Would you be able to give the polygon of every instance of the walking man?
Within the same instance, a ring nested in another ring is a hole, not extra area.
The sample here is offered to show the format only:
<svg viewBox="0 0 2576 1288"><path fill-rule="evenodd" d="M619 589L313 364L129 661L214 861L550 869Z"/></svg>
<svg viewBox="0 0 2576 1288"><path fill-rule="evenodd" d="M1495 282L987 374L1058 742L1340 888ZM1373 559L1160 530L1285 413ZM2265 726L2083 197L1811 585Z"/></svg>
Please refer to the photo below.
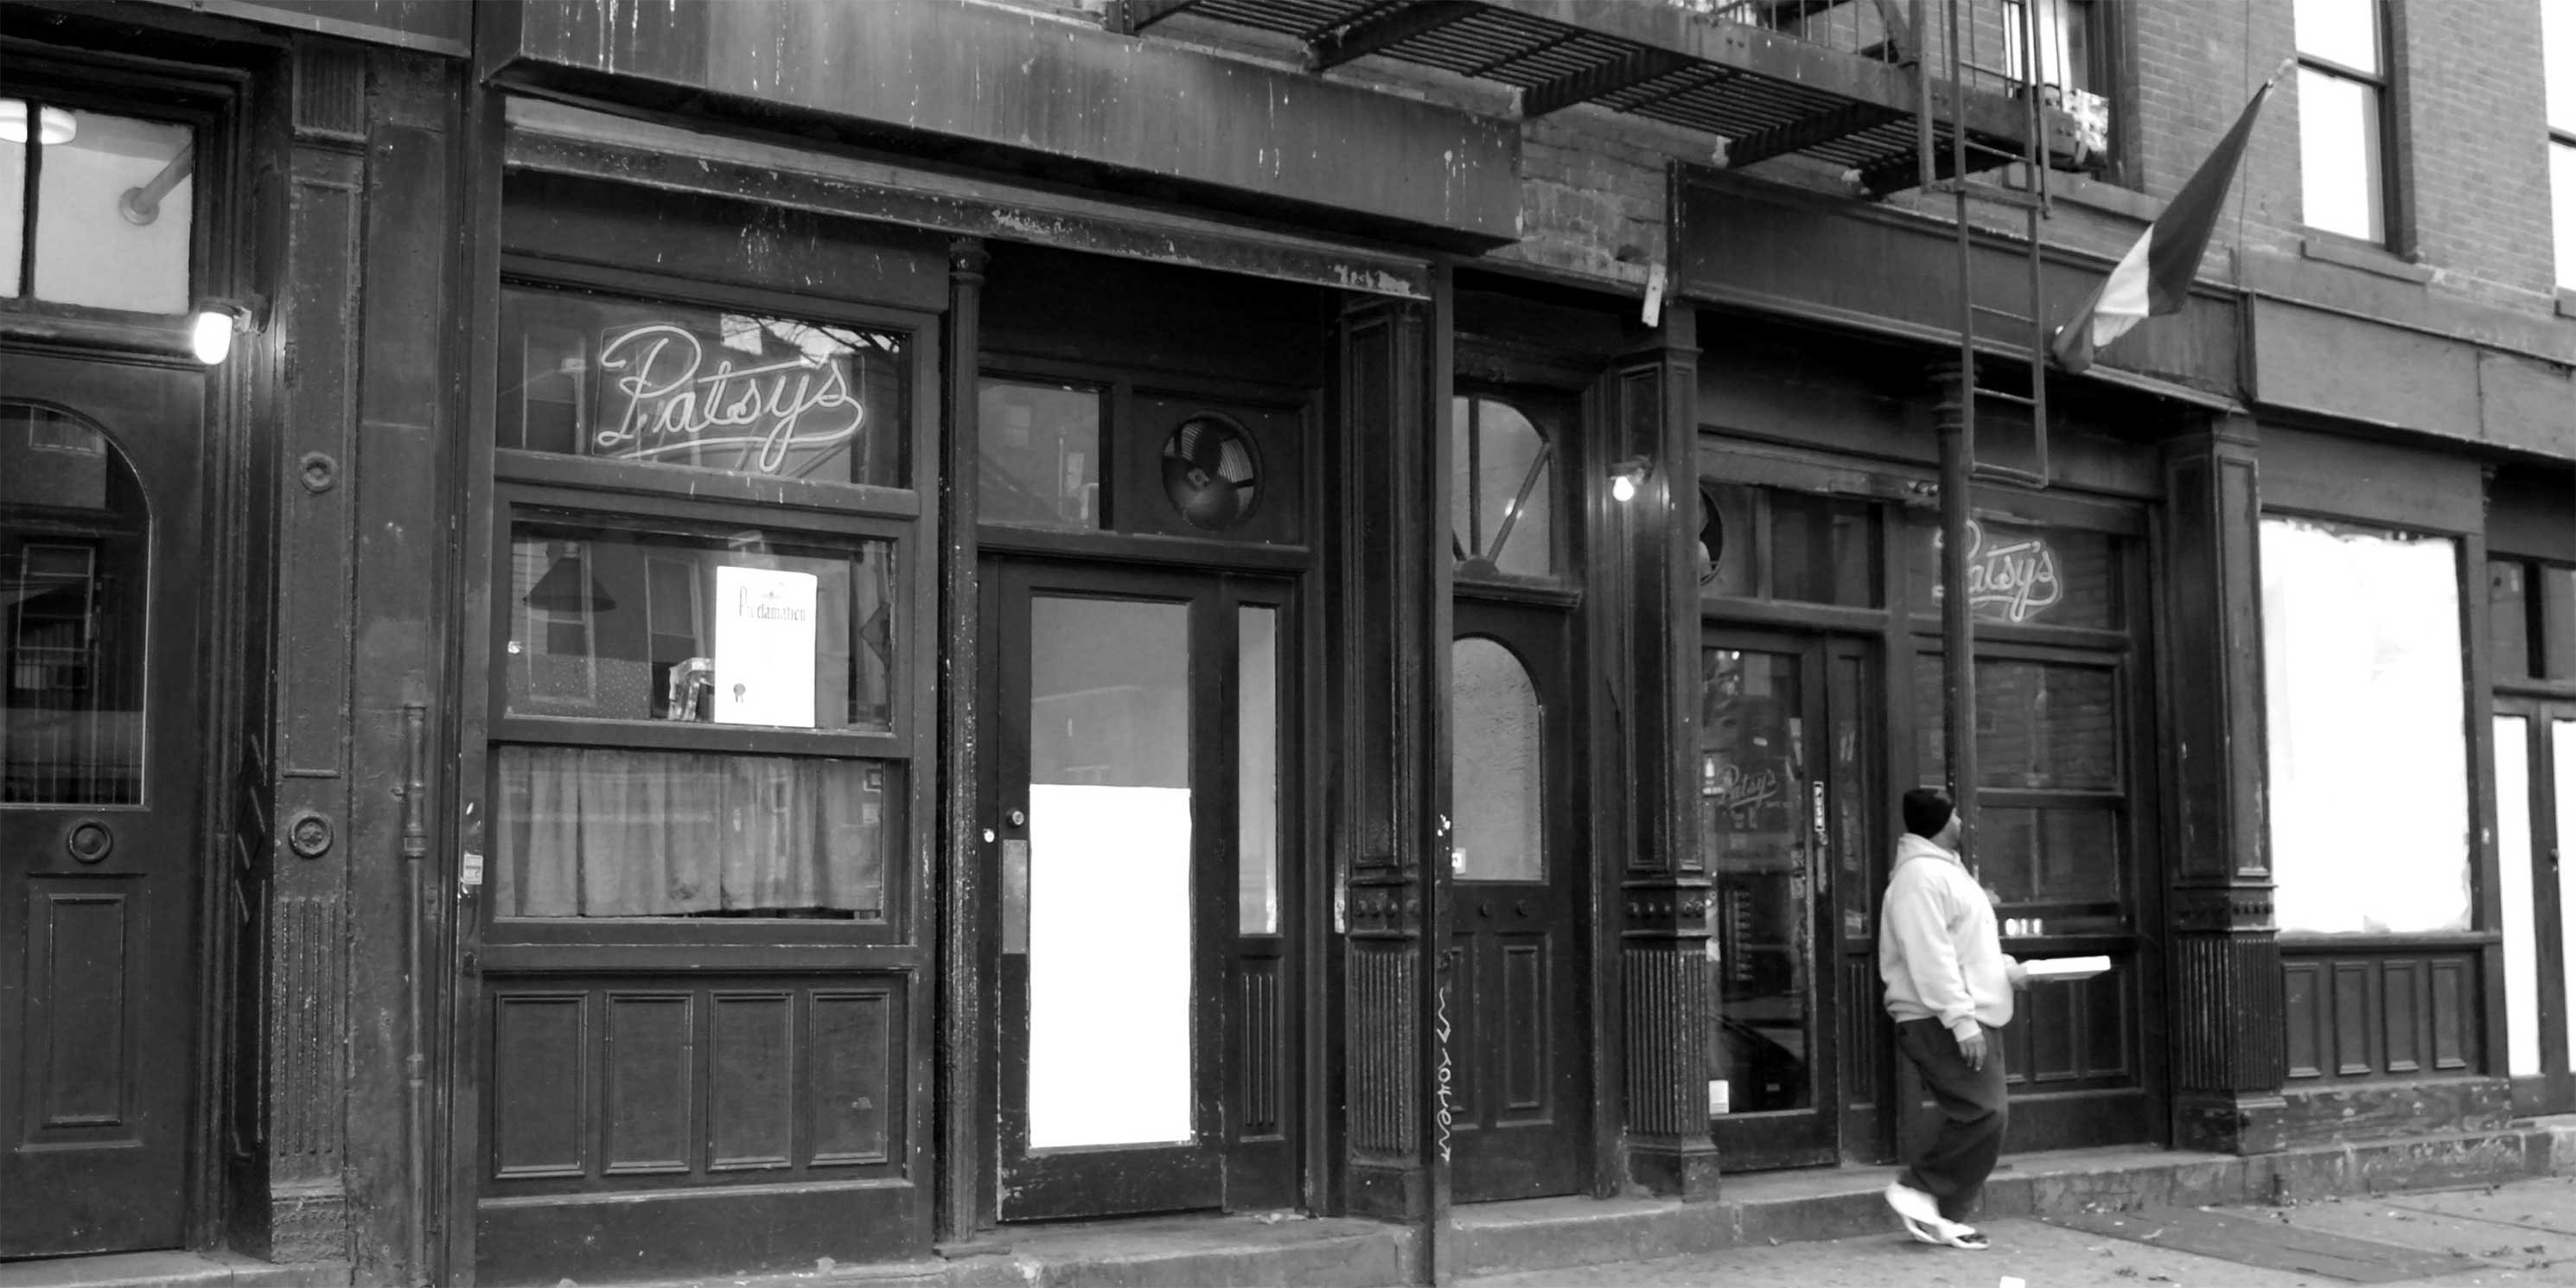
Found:
<svg viewBox="0 0 2576 1288"><path fill-rule="evenodd" d="M2026 981L2021 965L2001 952L1994 905L1954 851L1961 827L1952 800L1942 791L1919 787L1902 797L1905 835L1900 839L1882 908L1879 945L1881 973L1900 1048L1919 1071L1944 1116L1937 1137L1884 1193L1912 1236L1923 1242L1979 1251L1989 1246L1985 1235L1966 1223L1998 1158L2007 1122L2005 1071L1998 1031L2014 1017L2013 990Z"/></svg>

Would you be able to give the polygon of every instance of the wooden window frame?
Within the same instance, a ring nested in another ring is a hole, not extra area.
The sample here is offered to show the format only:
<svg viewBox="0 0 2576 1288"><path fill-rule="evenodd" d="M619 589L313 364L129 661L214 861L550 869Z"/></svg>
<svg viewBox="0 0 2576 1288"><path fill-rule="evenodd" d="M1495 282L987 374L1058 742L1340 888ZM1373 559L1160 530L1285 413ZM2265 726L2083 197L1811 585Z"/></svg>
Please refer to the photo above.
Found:
<svg viewBox="0 0 2576 1288"><path fill-rule="evenodd" d="M885 834L879 907L847 919L642 917L521 917L492 912L486 936L496 955L536 964L562 949L593 965L599 951L693 949L692 961L783 947L815 952L898 948L919 933L906 916L924 892L913 889L913 856L937 815L933 680L937 669L923 589L938 582L938 542L923 523L937 479L936 433L943 389L940 315L518 255L504 255L499 288L592 292L638 303L730 310L822 324L843 324L903 335L907 392L902 486L763 477L702 468L589 458L489 445L491 549L487 703L482 715L483 799L500 802L498 750L505 746L568 746L862 760L896 770L902 823ZM679 531L755 526L772 535L829 546L871 541L887 548L893 585L888 724L880 729L806 730L514 714L508 710L506 642L512 619L496 598L506 592L515 523L529 515L622 528L662 524Z"/></svg>
<svg viewBox="0 0 2576 1288"><path fill-rule="evenodd" d="M2378 174L2380 189L2377 214L2381 228L2380 236L2375 239L2324 228L2310 222L2302 200L2301 225L2308 234L2401 254L2411 240L2403 215L2406 205L2401 189L2397 101L2401 87L2397 68L2396 7L2390 0L2366 0L2373 8L2379 71L2373 72L2295 48L2298 69L2342 82L2363 85L2371 91L2374 121L2378 131L2376 155L2368 159L2370 168ZM2309 160L2302 146L2299 160L2303 169Z"/></svg>

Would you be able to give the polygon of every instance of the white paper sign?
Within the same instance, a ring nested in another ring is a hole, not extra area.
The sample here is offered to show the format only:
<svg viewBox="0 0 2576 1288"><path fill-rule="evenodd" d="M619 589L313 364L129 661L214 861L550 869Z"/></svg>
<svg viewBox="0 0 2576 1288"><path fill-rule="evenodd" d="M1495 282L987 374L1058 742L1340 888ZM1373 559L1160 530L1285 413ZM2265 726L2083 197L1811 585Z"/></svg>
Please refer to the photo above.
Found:
<svg viewBox="0 0 2576 1288"><path fill-rule="evenodd" d="M818 577L811 573L737 566L717 567L714 642L714 715L715 722L810 728L814 726Z"/></svg>

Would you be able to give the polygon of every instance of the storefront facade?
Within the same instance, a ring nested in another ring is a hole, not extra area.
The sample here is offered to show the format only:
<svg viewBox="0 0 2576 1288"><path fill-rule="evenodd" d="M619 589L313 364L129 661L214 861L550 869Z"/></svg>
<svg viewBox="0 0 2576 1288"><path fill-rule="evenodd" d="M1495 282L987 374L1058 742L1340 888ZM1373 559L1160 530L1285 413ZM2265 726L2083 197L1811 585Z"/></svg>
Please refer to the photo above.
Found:
<svg viewBox="0 0 2576 1288"><path fill-rule="evenodd" d="M784 0L624 13L615 5L24 5L3 10L27 222L5 332L9 752L6 1038L58 1055L10 1069L0 1105L53 1148L13 1155L5 1186L49 1205L1 1232L10 1258L188 1246L350 1266L357 1280L517 1283L914 1260L1045 1220L1271 1210L1437 1224L1458 1204L1629 1190L1708 1199L1731 1172L1888 1161L1916 1088L1880 1016L1873 936L1898 795L1944 780L1938 442L1958 421L1947 235L1914 214L1656 158L1655 250L1540 200L1522 126L1453 96L1403 96L1073 14L957 2L851 8ZM2010 1037L2015 1150L2129 1143L2256 1153L2357 1129L2400 1135L2572 1108L2560 881L2576 751L2565 364L2488 373L2483 429L2381 422L2302 370L2310 342L2246 291L2212 285L2094 376L2051 382L2048 487L1981 477L1970 493L1978 865L2023 956L2107 954L2110 974L2034 993ZM2461 816L2402 845L2460 854L2384 887L2419 924L2319 901L2336 793L2372 737L2451 728L2456 760L2416 766ZM2371 617L2328 591L2407 575L2450 586L2458 631L2411 612L2378 634L2422 683L2402 727L2324 730L2298 631L2358 640ZM69 202L166 192L128 246L51 242ZM2049 254L2050 298L2079 296L2110 261L2082 246ZM214 361L188 347L203 312L236 346Z"/></svg>

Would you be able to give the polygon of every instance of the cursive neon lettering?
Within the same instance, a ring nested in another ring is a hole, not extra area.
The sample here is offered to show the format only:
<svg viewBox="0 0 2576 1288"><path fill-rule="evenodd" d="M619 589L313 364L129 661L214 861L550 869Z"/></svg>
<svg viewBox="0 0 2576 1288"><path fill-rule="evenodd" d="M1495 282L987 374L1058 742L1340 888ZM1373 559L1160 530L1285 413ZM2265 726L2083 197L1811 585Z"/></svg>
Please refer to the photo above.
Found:
<svg viewBox="0 0 2576 1288"><path fill-rule="evenodd" d="M610 334L601 347L598 365L608 376L615 414L592 432L594 453L638 460L697 455L711 450L740 449L737 467L778 474L792 460L856 438L865 424L865 406L852 388L847 360L799 355L780 361L738 367L730 357L720 357L709 368L704 343L690 330L673 324L653 323Z"/></svg>

